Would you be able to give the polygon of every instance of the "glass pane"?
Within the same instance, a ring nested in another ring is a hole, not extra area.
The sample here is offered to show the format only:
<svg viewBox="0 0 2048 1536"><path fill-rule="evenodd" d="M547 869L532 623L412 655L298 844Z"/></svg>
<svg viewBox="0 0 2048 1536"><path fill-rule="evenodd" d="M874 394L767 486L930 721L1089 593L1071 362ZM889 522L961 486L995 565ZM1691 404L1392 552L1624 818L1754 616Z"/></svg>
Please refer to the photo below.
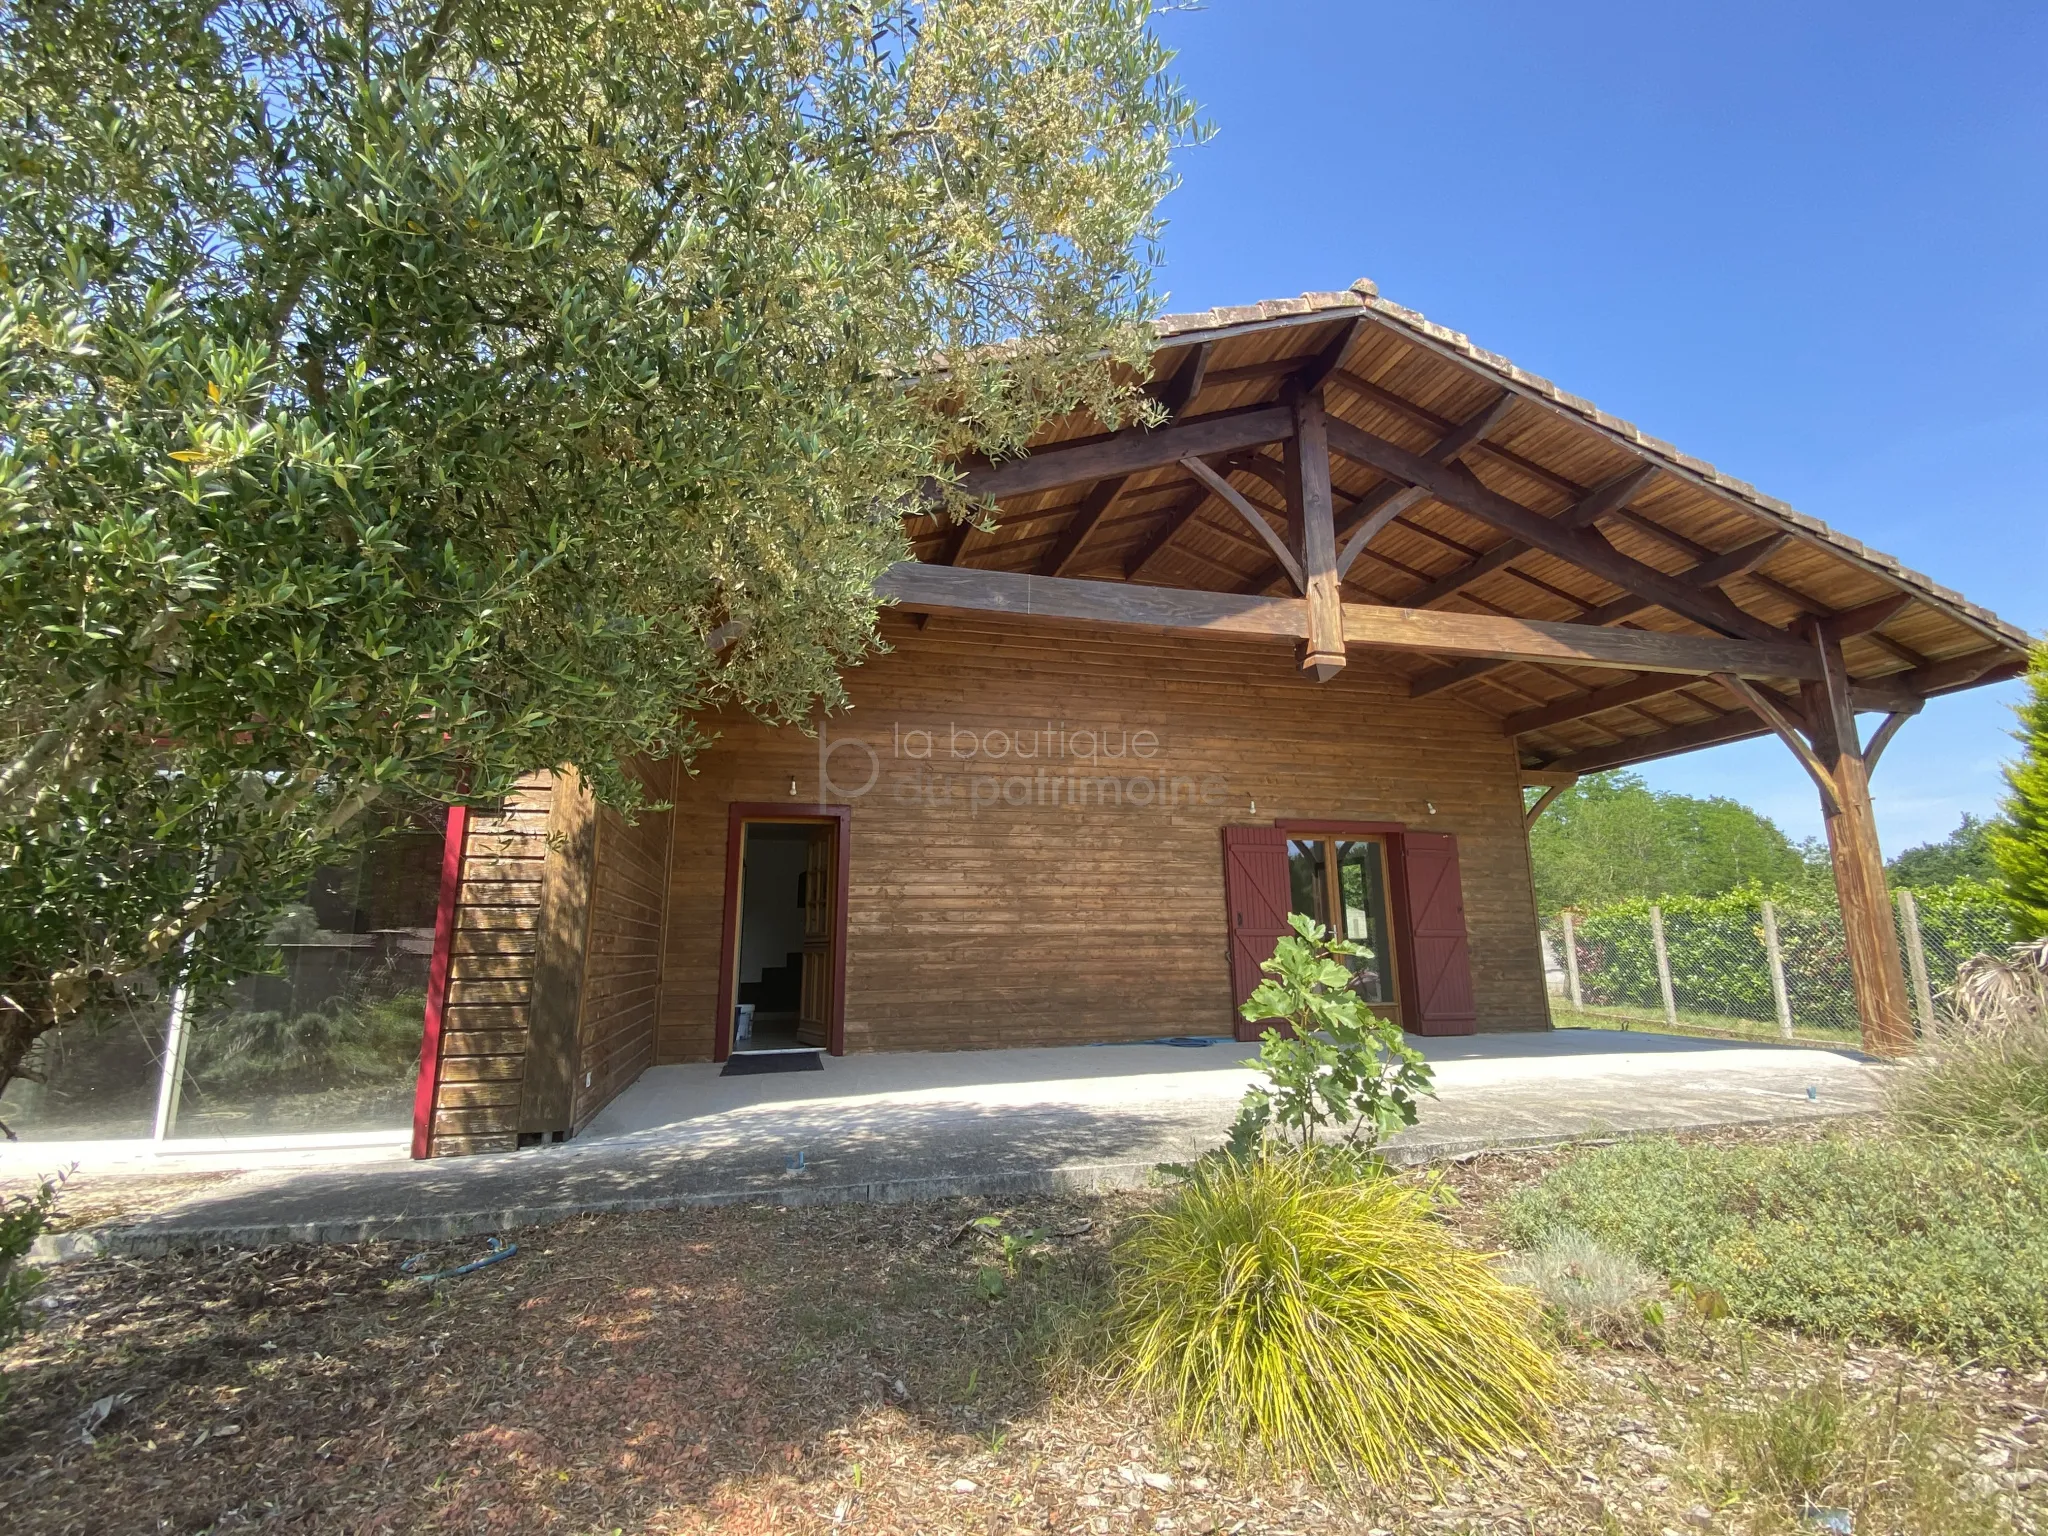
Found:
<svg viewBox="0 0 2048 1536"><path fill-rule="evenodd" d="M1289 867L1292 912L1310 916L1327 927L1330 923L1326 871L1327 845L1322 839L1289 841Z"/></svg>
<svg viewBox="0 0 2048 1536"><path fill-rule="evenodd" d="M1349 959L1356 977L1353 988L1368 1002L1390 1004L1395 1001L1392 942L1382 845L1372 840L1344 841L1335 843L1338 879L1343 905L1343 937L1366 948L1367 954Z"/></svg>
<svg viewBox="0 0 2048 1536"><path fill-rule="evenodd" d="M276 914L270 932L272 967L195 996L174 1136L203 1137L396 1130L409 1126L433 942L443 835L439 812L398 816L355 859L318 870L303 900ZM508 954L524 935L489 933L474 938Z"/></svg>
<svg viewBox="0 0 2048 1536"><path fill-rule="evenodd" d="M41 1035L32 1046L26 1065L43 1079L39 1082L17 1077L0 1097L0 1124L26 1141L126 1139L151 1135L169 999L153 991L144 979L130 996L102 1003L63 1026Z"/></svg>

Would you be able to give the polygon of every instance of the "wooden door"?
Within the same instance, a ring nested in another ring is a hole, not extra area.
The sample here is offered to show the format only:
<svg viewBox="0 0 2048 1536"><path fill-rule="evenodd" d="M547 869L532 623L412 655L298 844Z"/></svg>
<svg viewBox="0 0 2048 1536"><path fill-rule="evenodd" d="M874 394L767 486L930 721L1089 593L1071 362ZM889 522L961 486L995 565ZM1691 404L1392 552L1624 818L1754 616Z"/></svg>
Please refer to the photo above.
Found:
<svg viewBox="0 0 2048 1536"><path fill-rule="evenodd" d="M1402 838L1407 922L1410 948L1413 1008L1405 1027L1419 1035L1461 1035L1476 1032L1476 1016L1456 838L1447 834L1409 832Z"/></svg>
<svg viewBox="0 0 2048 1536"><path fill-rule="evenodd" d="M824 1047L829 1044L836 969L833 956L835 872L833 828L818 827L808 842L806 869L803 876L804 931L800 1006L797 1036L802 1045Z"/></svg>
<svg viewBox="0 0 2048 1536"><path fill-rule="evenodd" d="M1286 836L1273 826L1223 826L1225 888L1232 995L1231 1021L1235 1039L1256 1041L1264 1031L1264 1025L1243 1020L1237 1010L1262 980L1260 966L1273 955L1278 940L1288 932L1288 915L1291 904Z"/></svg>

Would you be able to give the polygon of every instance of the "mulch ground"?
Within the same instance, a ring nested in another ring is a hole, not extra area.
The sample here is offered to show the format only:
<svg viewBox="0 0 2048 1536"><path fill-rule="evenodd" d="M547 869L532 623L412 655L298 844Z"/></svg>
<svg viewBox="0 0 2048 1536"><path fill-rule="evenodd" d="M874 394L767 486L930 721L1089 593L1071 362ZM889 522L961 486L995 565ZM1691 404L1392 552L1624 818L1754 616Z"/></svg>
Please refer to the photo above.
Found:
<svg viewBox="0 0 2048 1536"><path fill-rule="evenodd" d="M1146 1414L1056 1347L1102 1313L1114 1234L1148 1195L1000 1205L729 1209L588 1219L514 1234L516 1257L429 1288L407 1274L477 1258L484 1244L309 1246L69 1263L50 1278L38 1330L0 1358L0 1528L14 1536L261 1529L344 1532L1034 1531L1616 1533L1746 1529L1704 1506L1684 1450L1687 1403L1731 1386L1764 1396L1825 1374L1939 1402L1955 1416L1960 1472L2001 1491L2021 1532L2040 1532L2048 1489L2047 1378L1961 1370L1899 1351L1846 1349L1727 1324L1697 1324L1659 1350L1590 1349L1568 1355L1573 1391L1543 1448L1402 1489L1341 1492L1241 1469L1165 1439ZM1556 1153L1476 1158L1448 1171L1460 1234L1487 1244L1489 1203L1556 1162Z"/></svg>

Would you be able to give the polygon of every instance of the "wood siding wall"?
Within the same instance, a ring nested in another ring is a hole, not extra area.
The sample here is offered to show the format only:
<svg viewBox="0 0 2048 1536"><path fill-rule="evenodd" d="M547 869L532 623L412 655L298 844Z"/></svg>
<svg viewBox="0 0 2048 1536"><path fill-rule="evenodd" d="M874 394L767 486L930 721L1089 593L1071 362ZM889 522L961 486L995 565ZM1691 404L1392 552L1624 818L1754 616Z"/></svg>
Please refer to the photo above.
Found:
<svg viewBox="0 0 2048 1536"><path fill-rule="evenodd" d="M1517 761L1495 721L1450 699L1408 700L1405 680L1377 671L1363 654L1328 685L1302 680L1287 647L1250 641L1156 637L999 620L939 619L923 630L889 615L883 631L893 649L847 675L854 710L829 722L830 802L851 804L846 1030L848 1050L989 1047L1230 1032L1232 1019L1219 827L1284 818L1387 820L1459 837L1480 1030L1547 1027ZM705 722L718 738L677 785L657 1061L705 1060L713 1048L728 803L773 800L799 813L820 798L820 741L727 716ZM1149 804L1064 804L1081 731L1105 732L1127 755L1088 770ZM1065 728L1064 756L1037 735L1034 759L961 758L968 732L1055 733ZM914 732L932 732L929 761L907 755L925 744Z"/></svg>
<svg viewBox="0 0 2048 1536"><path fill-rule="evenodd" d="M643 813L635 825L608 808L591 806L576 779L543 774L528 776L502 807L472 814L465 843L430 1152L439 1156L514 1149L523 1131L549 1136L582 1128L654 1060L671 817L666 813ZM552 877L558 887L587 883L587 936L580 920L562 958L573 971L558 1003L574 1011L574 1019L559 1021L568 1046L556 1068L570 1077L569 1126L521 1116L534 1028L536 957ZM597 818L594 868L564 869L565 846L549 847L551 826L560 845L563 825L583 814ZM669 769L656 765L647 781L650 799L670 794Z"/></svg>
<svg viewBox="0 0 2048 1536"><path fill-rule="evenodd" d="M581 1131L603 1106L632 1083L655 1058L671 822L667 812L642 812L634 824L607 807L598 807L598 833L578 1041L581 1075L575 1081L574 1129ZM671 765L654 765L645 778L650 800L661 801L672 795Z"/></svg>
<svg viewBox="0 0 2048 1536"><path fill-rule="evenodd" d="M555 793L551 775L529 776L499 809L473 812L466 833L442 1044L442 1058L433 1116L431 1151L436 1156L511 1149L516 1145L549 816Z"/></svg>

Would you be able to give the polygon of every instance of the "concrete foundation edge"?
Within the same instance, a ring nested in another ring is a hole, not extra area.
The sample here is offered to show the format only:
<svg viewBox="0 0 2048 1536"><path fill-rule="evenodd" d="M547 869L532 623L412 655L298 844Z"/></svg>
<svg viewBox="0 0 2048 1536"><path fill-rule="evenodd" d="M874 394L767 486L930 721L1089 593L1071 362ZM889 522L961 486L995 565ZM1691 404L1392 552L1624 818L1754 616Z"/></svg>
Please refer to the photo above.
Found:
<svg viewBox="0 0 2048 1536"><path fill-rule="evenodd" d="M1102 1193L1151 1187L1159 1180L1158 1162L1135 1161L1026 1170L811 1185L796 1181L720 1191L678 1192L433 1214L270 1225L132 1227L39 1237L30 1252L31 1263L54 1263L100 1255L146 1257L218 1247L259 1247L301 1243L344 1244L372 1241L442 1241L553 1224L585 1216L749 1204L796 1207L841 1204L903 1204L957 1198ZM1570 1145L1597 1145L1628 1138L1756 1124L1782 1124L1839 1117L1846 1112L1821 1110L1814 1113L1721 1120L1705 1124L1626 1128L1589 1127L1568 1135L1445 1138L1404 1142L1383 1148L1387 1160L1397 1166L1412 1167L1491 1153L1530 1151Z"/></svg>

